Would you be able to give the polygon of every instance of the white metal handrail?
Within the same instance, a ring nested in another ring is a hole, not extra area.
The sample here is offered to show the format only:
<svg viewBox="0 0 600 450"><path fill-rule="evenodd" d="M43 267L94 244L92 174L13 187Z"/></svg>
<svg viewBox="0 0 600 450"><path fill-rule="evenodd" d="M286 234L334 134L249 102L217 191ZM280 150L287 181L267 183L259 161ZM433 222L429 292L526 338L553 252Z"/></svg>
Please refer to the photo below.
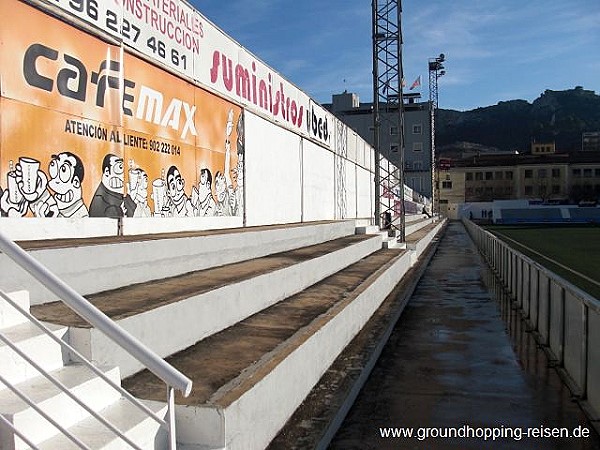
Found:
<svg viewBox="0 0 600 450"><path fill-rule="evenodd" d="M27 444L30 448L35 450L39 450L39 448L34 444L20 431L13 426L11 422L7 420L4 416L0 414L0 422L4 423L7 427L12 429L15 434Z"/></svg>
<svg viewBox="0 0 600 450"><path fill-rule="evenodd" d="M170 449L175 450L176 442L174 400L174 389L182 392L183 396L187 397L191 391L192 381L157 355L138 340L119 326L112 320L21 248L0 232L0 249L18 265L29 273L90 324L102 332L141 363L156 376L167 384L167 421L161 419L129 393L109 379L79 353L65 342L58 338L29 313L21 308L3 293L1 297L7 300L32 322L43 329L48 335L59 340L61 345L66 346L85 364L110 385L155 420L168 429Z"/></svg>
<svg viewBox="0 0 600 450"><path fill-rule="evenodd" d="M72 346L55 335L52 331L31 314L22 308L5 293L0 290L0 296L15 309L29 320L63 348L71 352L86 366L110 386L162 426L168 428L168 423L157 415L145 405L119 385L115 383L104 373L90 362ZM0 332L0 340L31 365L42 375L105 426L135 449L139 448L113 424L105 419L77 397L65 386L22 351ZM0 374L0 380L14 393L46 419L77 445L83 448L88 448L69 432L49 417L17 388L10 385ZM16 431L14 426L9 426Z"/></svg>
<svg viewBox="0 0 600 450"><path fill-rule="evenodd" d="M91 450L78 438L63 427L51 416L42 409L32 400L20 390L8 382L4 377L0 375L0 382L6 385L8 389L9 389L23 401L26 403L45 419L60 431L79 447L85 450ZM2 416L3 421L15 432L18 431L16 427L8 421ZM26 443L36 449L39 447L31 444L27 438ZM22 438L20 431L17 435Z"/></svg>
<svg viewBox="0 0 600 450"><path fill-rule="evenodd" d="M83 364L119 393L149 416L151 417L162 426L168 426L165 420L161 418L139 400L118 384L113 381L101 370L96 366L87 360L79 351L62 339L57 336L47 327L33 315L21 307L5 293L0 290L0 296L15 309L29 320L33 324L37 326L42 331L63 348L68 351L78 359Z"/></svg>

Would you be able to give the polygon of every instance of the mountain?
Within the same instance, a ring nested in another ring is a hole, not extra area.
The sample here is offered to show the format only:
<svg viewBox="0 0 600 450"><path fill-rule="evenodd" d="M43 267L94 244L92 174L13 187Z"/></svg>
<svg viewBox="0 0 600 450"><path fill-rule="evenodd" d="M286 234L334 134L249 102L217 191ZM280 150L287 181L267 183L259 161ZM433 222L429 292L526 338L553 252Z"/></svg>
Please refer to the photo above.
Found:
<svg viewBox="0 0 600 450"><path fill-rule="evenodd" d="M439 109L436 118L436 148L440 154L467 149L474 149L489 151L529 151L532 141L543 142L555 141L557 151L569 151L581 149L582 132L600 131L600 95L596 95L594 91L586 90L579 86L573 89L562 91L547 90L532 103L522 100L515 100L500 102L496 105L463 112L451 110Z"/></svg>

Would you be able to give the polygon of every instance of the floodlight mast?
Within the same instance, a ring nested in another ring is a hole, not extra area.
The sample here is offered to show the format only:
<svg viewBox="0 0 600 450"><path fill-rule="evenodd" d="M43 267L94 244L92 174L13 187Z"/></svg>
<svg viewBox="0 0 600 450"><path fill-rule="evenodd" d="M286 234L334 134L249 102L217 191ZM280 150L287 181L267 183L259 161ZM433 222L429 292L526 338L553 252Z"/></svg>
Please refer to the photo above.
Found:
<svg viewBox="0 0 600 450"><path fill-rule="evenodd" d="M436 142L435 143L436 133L436 118L438 107L438 78L446 74L444 64L446 56L442 53L437 57L433 58L429 58L428 62L429 76L429 99L430 115L431 165L432 187L432 214L439 214L439 171L437 167Z"/></svg>
<svg viewBox="0 0 600 450"><path fill-rule="evenodd" d="M404 111L402 86L403 74L402 61L401 0L372 0L373 81L373 102L375 169L375 220L377 225L394 233L398 232L398 241L405 242L404 177ZM389 133L391 140L389 146L382 147L382 128ZM394 136L391 130L397 130ZM393 162L397 164L397 168L393 167Z"/></svg>

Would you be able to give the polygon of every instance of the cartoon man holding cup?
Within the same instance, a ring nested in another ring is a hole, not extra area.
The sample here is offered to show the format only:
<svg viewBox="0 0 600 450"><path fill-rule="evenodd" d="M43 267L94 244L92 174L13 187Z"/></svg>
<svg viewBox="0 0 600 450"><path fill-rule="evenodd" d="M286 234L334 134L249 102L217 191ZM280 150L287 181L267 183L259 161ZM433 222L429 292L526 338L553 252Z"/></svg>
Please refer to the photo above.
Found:
<svg viewBox="0 0 600 450"><path fill-rule="evenodd" d="M80 218L88 216L88 211L82 199L82 183L84 175L84 167L80 157L70 152L62 152L56 155L52 155L48 169L50 179L45 173L39 169L39 161L26 157L19 158L19 162L16 166L13 175L16 181L19 193L27 205L22 215L25 215L28 206L36 217L59 217Z"/></svg>
<svg viewBox="0 0 600 450"><path fill-rule="evenodd" d="M23 217L27 212L29 206L27 201L23 196L18 186L17 175L11 160L9 170L7 174L7 188L0 194L0 215L3 217Z"/></svg>
<svg viewBox="0 0 600 450"><path fill-rule="evenodd" d="M20 157L18 162L12 171L8 172L9 189L6 190L9 194L7 198L3 198L0 206L3 212L15 216L25 216L29 207L36 217L59 217L59 208L55 199L47 190L48 184L48 179L45 173L39 169L40 165L40 161L27 157Z"/></svg>

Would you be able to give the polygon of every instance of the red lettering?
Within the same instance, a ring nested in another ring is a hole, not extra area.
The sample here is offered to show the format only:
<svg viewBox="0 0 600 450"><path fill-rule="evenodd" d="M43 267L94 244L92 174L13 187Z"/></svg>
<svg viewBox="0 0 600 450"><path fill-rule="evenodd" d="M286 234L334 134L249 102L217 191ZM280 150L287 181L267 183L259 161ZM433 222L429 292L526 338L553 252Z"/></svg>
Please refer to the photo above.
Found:
<svg viewBox="0 0 600 450"><path fill-rule="evenodd" d="M211 70L210 68L211 83L216 83L218 76L220 60L220 52L218 51L214 51L213 54L213 64Z"/></svg>

